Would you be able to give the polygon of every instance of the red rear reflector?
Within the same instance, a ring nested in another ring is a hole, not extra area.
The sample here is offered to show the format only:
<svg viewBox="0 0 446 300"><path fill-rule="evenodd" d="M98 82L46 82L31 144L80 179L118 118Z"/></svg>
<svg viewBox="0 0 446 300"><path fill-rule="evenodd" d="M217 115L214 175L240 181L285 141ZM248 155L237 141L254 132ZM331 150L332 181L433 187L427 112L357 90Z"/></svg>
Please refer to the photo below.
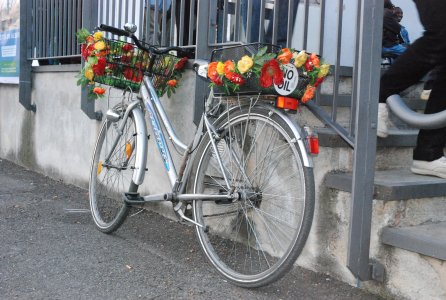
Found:
<svg viewBox="0 0 446 300"><path fill-rule="evenodd" d="M310 149L310 153L313 154L319 154L319 148L318 137L316 136L311 136L309 139Z"/></svg>
<svg viewBox="0 0 446 300"><path fill-rule="evenodd" d="M285 97L283 96L279 96L276 101L276 107L284 109L287 109L297 111L298 105L298 100L294 98Z"/></svg>

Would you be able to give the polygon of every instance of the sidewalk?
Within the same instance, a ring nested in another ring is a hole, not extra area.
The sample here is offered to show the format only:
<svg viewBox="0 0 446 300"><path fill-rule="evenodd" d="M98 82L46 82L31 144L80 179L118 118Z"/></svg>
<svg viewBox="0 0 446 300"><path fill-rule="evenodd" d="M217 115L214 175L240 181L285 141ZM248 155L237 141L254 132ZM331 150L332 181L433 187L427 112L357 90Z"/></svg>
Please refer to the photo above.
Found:
<svg viewBox="0 0 446 300"><path fill-rule="evenodd" d="M250 290L237 287L225 282L205 260L194 235L193 227L180 224L150 212L144 211L129 218L115 234L107 235L96 230L89 216L87 190L64 184L18 166L4 159L0 160L0 299L7 299L287 299L380 299L327 276L296 268L277 283L263 288Z"/></svg>

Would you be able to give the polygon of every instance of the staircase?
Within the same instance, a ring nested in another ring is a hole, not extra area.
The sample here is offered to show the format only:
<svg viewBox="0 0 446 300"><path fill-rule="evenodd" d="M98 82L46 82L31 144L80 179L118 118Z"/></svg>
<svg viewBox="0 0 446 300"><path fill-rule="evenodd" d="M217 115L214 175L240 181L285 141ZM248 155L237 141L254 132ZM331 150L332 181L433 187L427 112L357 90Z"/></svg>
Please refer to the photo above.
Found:
<svg viewBox="0 0 446 300"><path fill-rule="evenodd" d="M407 126L391 115L391 128L389 137L384 139L378 138L377 145L372 224L372 232L370 250L370 257L384 266L385 272L384 282L369 281L363 283L365 288L385 296L407 299L446 299L446 179L412 174L409 169L412 162L412 150L415 145L418 130ZM323 263L312 262L307 266L330 273L345 281L357 284L345 266L348 236L350 193L352 189L352 151L346 142L331 129L313 121L312 126L318 126L317 131L321 148L320 155L314 159L315 167L316 186L320 187L317 196L318 205L315 218L316 227L312 233L314 240L310 235L310 243L322 238L327 241L309 247L318 248L318 260L322 259ZM403 98L413 110L422 110L426 103L418 98L422 89L422 84L403 92ZM341 101L338 105L338 124L349 124L343 117L349 115L349 101ZM328 107L330 102L327 96L321 96L320 104ZM303 264L308 264L307 259L302 259ZM312 122L305 119L306 124Z"/></svg>

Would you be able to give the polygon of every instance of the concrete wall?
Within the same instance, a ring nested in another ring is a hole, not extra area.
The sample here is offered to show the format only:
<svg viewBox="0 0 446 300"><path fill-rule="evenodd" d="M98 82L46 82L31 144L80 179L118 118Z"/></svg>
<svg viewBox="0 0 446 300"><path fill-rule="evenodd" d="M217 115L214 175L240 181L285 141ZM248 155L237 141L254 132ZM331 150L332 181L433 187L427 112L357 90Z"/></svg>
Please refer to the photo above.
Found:
<svg viewBox="0 0 446 300"><path fill-rule="evenodd" d="M351 198L349 193L338 192L324 187L323 182L326 173L333 170L351 170L352 152L349 148L322 148L320 155L314 158L316 187L316 208L312 230L305 248L297 263L309 269L329 274L352 285L356 285L385 296L412 299L437 299L446 298L446 263L402 250L397 250L382 246L379 240L379 233L382 227L401 219L401 215L409 216L413 206L424 206L426 213L417 217L416 224L432 217L436 206L425 204L436 200L421 199L407 202L402 209L401 202L375 202L371 248L372 257L385 264L388 276L384 283L371 282L359 284L346 267L349 217ZM100 122L88 118L80 109L80 88L76 86L75 77L80 67L81 66L59 66L39 67L34 71L32 98L37 107L36 113L26 111L18 102L18 87L14 85L0 85L0 158L4 158L54 178L85 188L88 184L90 161L99 127ZM170 99L166 98L162 100L168 113L172 118L173 126L178 130L177 134L186 143L192 139L195 127L192 121L193 112L194 78L191 74L185 74L176 95ZM149 144L149 171L141 191L149 193L163 192L169 189L169 182L163 171L154 172L163 168L152 138ZM298 122L322 126L304 107L296 116ZM385 152L378 159L378 166L389 166L389 161L401 156L402 152L395 153ZM112 92L112 98L96 101L97 109L103 109L117 101L118 93ZM173 217L169 202L152 207L166 216ZM87 196L80 200L82 207L88 207ZM179 162L179 157L173 149L174 160ZM418 271L418 266L423 266L423 276ZM405 155L409 156L411 151L404 151Z"/></svg>

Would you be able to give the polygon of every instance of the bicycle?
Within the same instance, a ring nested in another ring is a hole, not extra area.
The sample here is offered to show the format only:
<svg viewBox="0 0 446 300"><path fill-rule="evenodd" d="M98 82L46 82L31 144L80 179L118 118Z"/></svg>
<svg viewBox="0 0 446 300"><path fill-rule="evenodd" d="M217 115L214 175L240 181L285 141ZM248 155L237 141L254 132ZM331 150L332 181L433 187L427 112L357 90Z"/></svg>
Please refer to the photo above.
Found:
<svg viewBox="0 0 446 300"><path fill-rule="evenodd" d="M187 146L176 135L155 90L154 81L162 76L149 66L145 72L140 89L140 98L123 101L107 111L95 148L91 167L89 195L92 216L97 229L109 234L120 227L128 215L130 207L152 202L163 201L171 202L174 211L181 220L193 224L201 247L210 263L230 282L243 287L259 287L276 281L288 272L303 249L311 227L315 202L315 197L312 159L307 147L305 131L292 120L286 112L272 106L270 97L257 94L232 98L218 97L209 97L194 138ZM146 168L148 136L145 114L152 128L153 135L172 188L169 192L151 195L139 195L138 188L144 181L145 173L151 170ZM166 61L165 56L174 49L180 55L186 49L177 47L163 49L145 45L134 36L135 28L126 24L124 30L105 25L99 26L101 30L120 36L129 37L138 48L146 52L153 62ZM174 164L161 126L161 122L173 144L184 151L179 173ZM194 64L195 71L202 76L208 62L196 60ZM193 216L186 216L185 211L189 204L192 208Z"/></svg>

